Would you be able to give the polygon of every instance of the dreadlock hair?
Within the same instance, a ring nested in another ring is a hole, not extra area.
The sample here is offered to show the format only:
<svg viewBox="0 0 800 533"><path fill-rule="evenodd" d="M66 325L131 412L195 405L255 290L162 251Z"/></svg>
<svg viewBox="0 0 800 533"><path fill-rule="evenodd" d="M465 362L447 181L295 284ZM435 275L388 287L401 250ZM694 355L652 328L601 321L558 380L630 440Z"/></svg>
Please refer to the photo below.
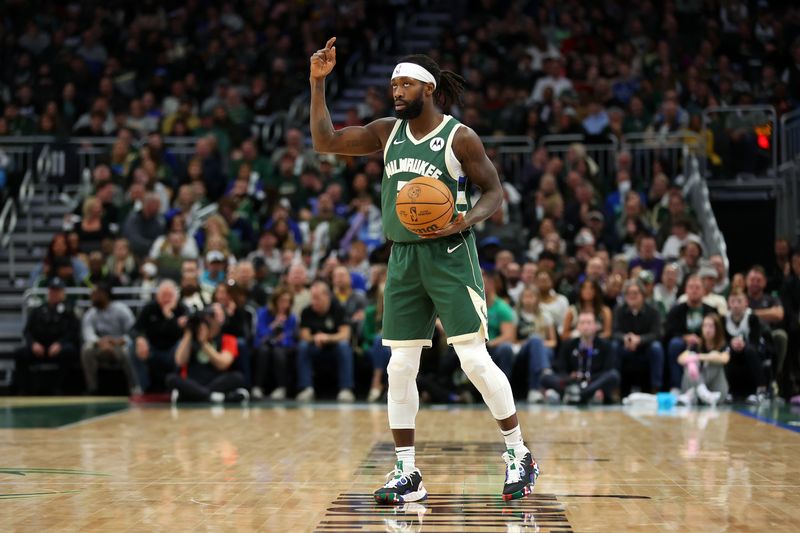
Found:
<svg viewBox="0 0 800 533"><path fill-rule="evenodd" d="M433 76L436 81L436 88L433 94L434 100L443 110L447 110L453 104L462 104L463 100L462 96L465 88L465 81L463 77L449 70L441 70L436 62L428 56L423 54L406 55L400 62L414 63L428 70Z"/></svg>

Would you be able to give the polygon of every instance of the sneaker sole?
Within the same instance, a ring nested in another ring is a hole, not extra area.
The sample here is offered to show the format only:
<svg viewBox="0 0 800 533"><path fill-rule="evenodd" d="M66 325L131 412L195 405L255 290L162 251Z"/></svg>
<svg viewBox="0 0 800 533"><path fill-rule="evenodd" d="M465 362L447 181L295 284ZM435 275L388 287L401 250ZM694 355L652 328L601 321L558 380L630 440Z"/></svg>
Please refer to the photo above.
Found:
<svg viewBox="0 0 800 533"><path fill-rule="evenodd" d="M403 495L401 495L394 493L374 494L374 498L376 503L384 505L396 505L425 500L427 497L427 491L420 485L420 490Z"/></svg>
<svg viewBox="0 0 800 533"><path fill-rule="evenodd" d="M520 490L508 494L504 493L502 495L502 499L505 501L509 501L526 497L533 493L534 488L539 476L538 464L531 473L530 476L530 482ZM531 466L535 465L534 462Z"/></svg>
<svg viewBox="0 0 800 533"><path fill-rule="evenodd" d="M533 493L534 484L532 483L527 485L520 490L509 494L503 494L501 498L505 501L509 501L526 497Z"/></svg>

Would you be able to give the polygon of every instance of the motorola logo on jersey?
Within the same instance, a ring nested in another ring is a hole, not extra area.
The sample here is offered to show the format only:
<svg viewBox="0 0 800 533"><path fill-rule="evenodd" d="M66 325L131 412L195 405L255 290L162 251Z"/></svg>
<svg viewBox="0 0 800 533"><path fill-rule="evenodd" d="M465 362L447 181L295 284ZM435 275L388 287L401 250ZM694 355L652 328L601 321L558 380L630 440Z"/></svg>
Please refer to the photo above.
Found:
<svg viewBox="0 0 800 533"><path fill-rule="evenodd" d="M434 151L440 151L443 147L444 149L444 139L440 137L436 137L430 141L430 149Z"/></svg>

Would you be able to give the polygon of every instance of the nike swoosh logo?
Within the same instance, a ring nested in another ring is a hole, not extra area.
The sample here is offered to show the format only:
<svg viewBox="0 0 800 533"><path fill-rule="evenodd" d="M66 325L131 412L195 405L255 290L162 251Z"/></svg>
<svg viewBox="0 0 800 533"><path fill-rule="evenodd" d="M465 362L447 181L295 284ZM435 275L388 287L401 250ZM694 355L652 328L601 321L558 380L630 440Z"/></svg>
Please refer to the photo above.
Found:
<svg viewBox="0 0 800 533"><path fill-rule="evenodd" d="M452 253L461 246L463 245L463 243L459 243L459 244L451 248L449 246L447 249L447 253L450 254Z"/></svg>
<svg viewBox="0 0 800 533"><path fill-rule="evenodd" d="M394 145L400 144L406 141L405 140L405 139L399 141L395 139L393 142Z"/></svg>

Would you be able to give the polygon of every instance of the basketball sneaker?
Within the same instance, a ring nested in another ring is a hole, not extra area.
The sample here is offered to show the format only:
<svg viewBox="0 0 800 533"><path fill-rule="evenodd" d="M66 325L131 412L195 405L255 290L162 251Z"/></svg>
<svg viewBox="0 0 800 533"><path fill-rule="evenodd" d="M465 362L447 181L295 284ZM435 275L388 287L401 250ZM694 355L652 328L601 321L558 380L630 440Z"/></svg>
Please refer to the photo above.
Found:
<svg viewBox="0 0 800 533"><path fill-rule="evenodd" d="M278 401L286 399L286 387L276 387L269 396L270 400Z"/></svg>
<svg viewBox="0 0 800 533"><path fill-rule="evenodd" d="M535 389L531 389L528 394L527 399L528 404L539 404L543 403L545 398L541 391Z"/></svg>
<svg viewBox="0 0 800 533"><path fill-rule="evenodd" d="M427 497L427 492L422 483L422 476L420 470L416 469L409 473L403 473L402 465L402 461L397 461L394 470L388 473L386 477L387 481L383 487L374 492L374 497L376 502L380 504L396 505L423 500Z"/></svg>
<svg viewBox="0 0 800 533"><path fill-rule="evenodd" d="M306 387L301 391L297 394L296 399L299 402L309 402L314 400L315 394L313 387Z"/></svg>
<svg viewBox="0 0 800 533"><path fill-rule="evenodd" d="M531 494L539 474L539 467L529 451L521 458L517 458L513 449L508 449L502 456L506 464L506 475L502 498L506 501L522 498Z"/></svg>
<svg viewBox="0 0 800 533"><path fill-rule="evenodd" d="M353 403L355 400L355 395L351 389L344 388L340 390L337 396L337 401L343 403Z"/></svg>
<svg viewBox="0 0 800 533"><path fill-rule="evenodd" d="M232 402L240 402L243 404L249 403L250 397L249 391L245 388L238 388L233 391L229 392L225 395L225 400Z"/></svg>

